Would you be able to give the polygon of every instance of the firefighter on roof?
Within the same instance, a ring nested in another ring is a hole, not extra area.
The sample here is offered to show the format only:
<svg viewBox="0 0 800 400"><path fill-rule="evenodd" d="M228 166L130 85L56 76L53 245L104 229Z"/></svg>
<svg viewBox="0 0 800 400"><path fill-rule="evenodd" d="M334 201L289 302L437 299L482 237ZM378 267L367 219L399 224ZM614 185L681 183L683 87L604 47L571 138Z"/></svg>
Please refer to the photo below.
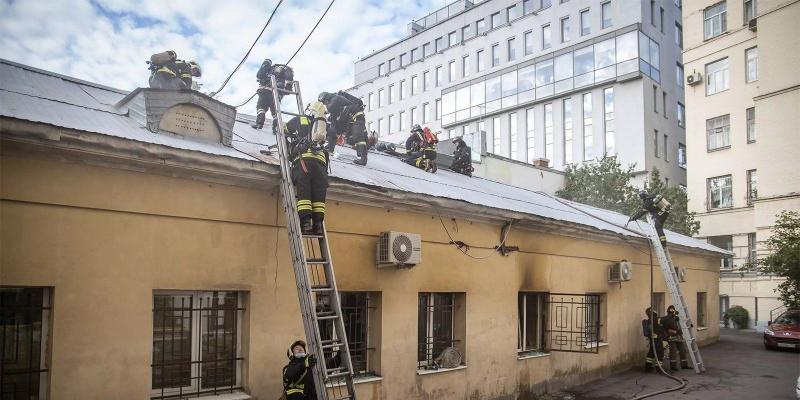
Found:
<svg viewBox="0 0 800 400"><path fill-rule="evenodd" d="M435 161L436 157L436 145L438 141L436 134L431 131L427 127L423 129L417 123L412 127L411 134L405 144L407 154L403 161L410 165L413 165L428 172L436 172L437 168Z"/></svg>
<svg viewBox="0 0 800 400"><path fill-rule="evenodd" d="M357 158L354 163L360 165L366 165L368 152L367 135L363 101L357 97L339 90L336 94L325 92L320 93L319 99L327 108L329 113L328 142L327 152L333 152L337 141L338 135L344 134L349 144L355 148L357 154Z"/></svg>
<svg viewBox="0 0 800 400"><path fill-rule="evenodd" d="M202 73L199 65L196 61L191 61L177 60L176 63L178 74L186 89L192 89L192 83L193 77L201 77Z"/></svg>
<svg viewBox="0 0 800 400"><path fill-rule="evenodd" d="M456 137L451 141L457 146L453 155L454 159L450 169L456 172L471 177L474 170L471 158L471 149L461 137Z"/></svg>
<svg viewBox="0 0 800 400"><path fill-rule="evenodd" d="M180 71L177 64L177 55L175 51L170 50L160 53L153 54L148 62L151 73L149 80L149 84L150 88L177 90L185 88L185 84L180 77Z"/></svg>
<svg viewBox="0 0 800 400"><path fill-rule="evenodd" d="M649 195L646 190L641 190L638 195L642 201L642 209L632 216L630 218L628 222L637 220L648 213L652 216L656 230L659 236L659 240L661 241L662 247L666 248L667 242L663 227L665 222L669 216L669 213L671 209L671 205L662 195Z"/></svg>
<svg viewBox="0 0 800 400"><path fill-rule="evenodd" d="M292 162L292 181L296 187L297 207L300 220L302 234L307 235L312 234L320 236L323 232L323 223L326 207L325 202L328 183L328 169L329 157L324 145L327 130L325 122L325 106L320 102L314 102L309 105L306 111L306 115L294 117L285 124L284 132L289 142L289 158Z"/></svg>
<svg viewBox="0 0 800 400"><path fill-rule="evenodd" d="M267 109L274 118L276 111L272 92L270 87L271 81L270 76L274 75L276 80L277 88L285 90L291 90L294 76L292 69L285 65L279 64L273 64L270 59L265 59L262 64L257 73L257 80L259 84L257 91L258 98L256 122L250 126L256 129L262 129L265 121ZM285 93L278 93L279 99L283 97Z"/></svg>

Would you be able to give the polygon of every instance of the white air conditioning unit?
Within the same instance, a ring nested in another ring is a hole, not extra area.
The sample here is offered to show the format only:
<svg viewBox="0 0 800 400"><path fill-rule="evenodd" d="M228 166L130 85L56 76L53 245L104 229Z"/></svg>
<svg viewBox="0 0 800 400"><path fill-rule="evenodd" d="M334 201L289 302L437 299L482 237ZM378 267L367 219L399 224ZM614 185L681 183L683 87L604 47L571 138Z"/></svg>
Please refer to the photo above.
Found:
<svg viewBox="0 0 800 400"><path fill-rule="evenodd" d="M679 282L686 282L687 274L686 268L682 267L675 267L675 273Z"/></svg>
<svg viewBox="0 0 800 400"><path fill-rule="evenodd" d="M686 81L688 85L693 86L694 86L702 82L702 75L698 72L694 72L686 77Z"/></svg>
<svg viewBox="0 0 800 400"><path fill-rule="evenodd" d="M381 232L377 245L376 264L378 268L394 266L399 267L409 267L421 263L421 238L419 234L396 232Z"/></svg>
<svg viewBox="0 0 800 400"><path fill-rule="evenodd" d="M609 266L608 275L608 282L618 282L627 281L631 280L632 276L632 267L630 262L626 261L622 261L613 264Z"/></svg>

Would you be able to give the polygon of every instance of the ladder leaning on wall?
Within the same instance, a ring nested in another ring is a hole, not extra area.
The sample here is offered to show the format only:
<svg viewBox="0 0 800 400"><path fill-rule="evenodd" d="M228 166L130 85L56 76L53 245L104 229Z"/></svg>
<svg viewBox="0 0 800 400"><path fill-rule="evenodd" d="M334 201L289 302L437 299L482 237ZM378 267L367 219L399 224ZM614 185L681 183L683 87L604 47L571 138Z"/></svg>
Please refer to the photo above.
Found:
<svg viewBox="0 0 800 400"><path fill-rule="evenodd" d="M308 353L317 355L318 363L313 369L317 398L321 400L356 400L353 382L353 371L340 303L340 299L335 280L332 260L328 245L328 235L323 222L322 235L303 235L301 232L294 187L291 180L291 163L287 141L283 131L283 115L301 116L304 110L298 81L292 81L292 91L278 88L275 76L270 76L270 89L275 106L276 136L281 174L281 189L288 235L302 318L307 341ZM295 96L298 113L281 110L280 94Z"/></svg>
<svg viewBox="0 0 800 400"><path fill-rule="evenodd" d="M679 320L683 338L688 350L695 372L700 373L705 372L705 368L693 330L693 326L689 311L679 286L677 275L668 251L661 243L659 237L655 228L652 216L648 212L647 217L647 224L648 228L647 236L651 246L655 250L668 291L680 316Z"/></svg>

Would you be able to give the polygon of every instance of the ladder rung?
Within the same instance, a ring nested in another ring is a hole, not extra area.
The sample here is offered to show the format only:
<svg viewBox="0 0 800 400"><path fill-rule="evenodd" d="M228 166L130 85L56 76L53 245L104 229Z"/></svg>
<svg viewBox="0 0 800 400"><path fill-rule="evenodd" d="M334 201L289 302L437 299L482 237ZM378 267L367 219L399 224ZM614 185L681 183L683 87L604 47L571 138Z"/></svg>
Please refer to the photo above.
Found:
<svg viewBox="0 0 800 400"><path fill-rule="evenodd" d="M329 349L343 346L343 343L341 342L336 341L336 342L329 343L327 344L323 344L321 347L324 349Z"/></svg>
<svg viewBox="0 0 800 400"><path fill-rule="evenodd" d="M321 292L332 291L334 290L333 287L329 286L312 286L312 289L311 287L312 292Z"/></svg>
<svg viewBox="0 0 800 400"><path fill-rule="evenodd" d="M317 239L321 239L325 237L322 235L316 235L312 234L310 235L302 235L303 238L307 238L312 239L316 238Z"/></svg>
<svg viewBox="0 0 800 400"><path fill-rule="evenodd" d="M344 377L350 375L350 372L346 369L337 369L333 370L329 370L326 376L330 379L331 378L335 378ZM331 371L338 371L336 372L332 372L331 374Z"/></svg>
<svg viewBox="0 0 800 400"><path fill-rule="evenodd" d="M318 320L328 320L335 319L339 317L338 314L332 313L331 314L319 315L317 317Z"/></svg>
<svg viewBox="0 0 800 400"><path fill-rule="evenodd" d="M312 259L308 259L305 261L309 264L327 264L328 262L327 260L319 258L316 258Z"/></svg>
<svg viewBox="0 0 800 400"><path fill-rule="evenodd" d="M281 111L282 114L285 114L293 116L303 116L303 114L296 113L287 111Z"/></svg>

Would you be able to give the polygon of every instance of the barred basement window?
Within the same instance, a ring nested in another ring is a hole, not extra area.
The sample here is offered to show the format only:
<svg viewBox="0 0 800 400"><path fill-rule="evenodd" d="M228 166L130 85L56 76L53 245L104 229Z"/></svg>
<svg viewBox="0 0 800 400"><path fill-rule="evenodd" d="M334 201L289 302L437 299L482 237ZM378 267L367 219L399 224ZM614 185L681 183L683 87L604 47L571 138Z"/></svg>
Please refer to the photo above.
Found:
<svg viewBox="0 0 800 400"><path fill-rule="evenodd" d="M47 363L49 329L50 325L50 293L48 288L2 287L0 291L0 362L0 397L4 400L43 400L47 398L48 375L49 371Z"/></svg>
<svg viewBox="0 0 800 400"><path fill-rule="evenodd" d="M156 292L153 296L153 342L151 399L196 397L205 394L231 393L241 389L241 373L243 360L241 345L241 325L245 309L243 305L243 293L230 291L177 291L173 292Z"/></svg>
<svg viewBox="0 0 800 400"><path fill-rule="evenodd" d="M460 364L464 365L464 341L460 338L464 337L465 329L464 306L464 293L419 293L418 304L418 369L438 369L437 359L446 349L453 347L462 355Z"/></svg>

